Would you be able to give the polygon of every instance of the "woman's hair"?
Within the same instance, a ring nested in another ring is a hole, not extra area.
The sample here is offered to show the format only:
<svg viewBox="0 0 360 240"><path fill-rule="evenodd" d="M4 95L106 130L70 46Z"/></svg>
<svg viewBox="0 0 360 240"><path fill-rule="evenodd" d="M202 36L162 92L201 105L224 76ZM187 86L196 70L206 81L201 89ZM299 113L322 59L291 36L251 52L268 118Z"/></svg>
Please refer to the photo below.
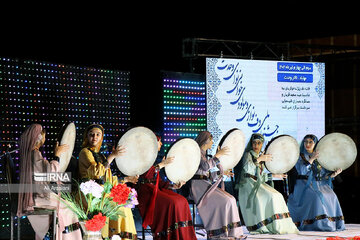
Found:
<svg viewBox="0 0 360 240"><path fill-rule="evenodd" d="M206 144L208 140L213 138L212 134L210 132L206 131L202 131L201 132L200 131L195 139L195 140L198 144L201 148L204 144Z"/></svg>
<svg viewBox="0 0 360 240"><path fill-rule="evenodd" d="M101 139L98 144L95 148L94 150L95 152L99 152L100 149L103 141L104 133L104 129L101 125L97 124L93 124L91 125L90 125L85 129L83 137L83 141L82 146L83 148L88 147L90 146L88 138L88 134L91 129L97 128L101 130L102 134Z"/></svg>

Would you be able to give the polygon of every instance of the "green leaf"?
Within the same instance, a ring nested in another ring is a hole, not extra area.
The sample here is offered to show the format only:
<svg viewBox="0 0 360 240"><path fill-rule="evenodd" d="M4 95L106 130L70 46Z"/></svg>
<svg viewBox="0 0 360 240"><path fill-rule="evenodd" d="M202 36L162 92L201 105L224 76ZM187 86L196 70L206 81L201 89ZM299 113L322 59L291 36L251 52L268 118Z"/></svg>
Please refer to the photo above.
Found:
<svg viewBox="0 0 360 240"><path fill-rule="evenodd" d="M111 183L107 181L108 182L105 182L104 186L103 184L104 190L105 193L110 193L112 188L113 187Z"/></svg>
<svg viewBox="0 0 360 240"><path fill-rule="evenodd" d="M101 204L101 199L97 198L94 198L91 203L91 209L99 208L100 202Z"/></svg>

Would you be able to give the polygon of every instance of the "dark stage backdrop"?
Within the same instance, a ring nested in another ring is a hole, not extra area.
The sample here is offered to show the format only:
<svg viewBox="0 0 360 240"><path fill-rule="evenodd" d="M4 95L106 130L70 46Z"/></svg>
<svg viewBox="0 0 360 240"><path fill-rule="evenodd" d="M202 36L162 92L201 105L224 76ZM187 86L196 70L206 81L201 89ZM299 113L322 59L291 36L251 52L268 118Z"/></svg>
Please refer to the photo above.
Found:
<svg viewBox="0 0 360 240"><path fill-rule="evenodd" d="M111 151L105 147L110 147L120 138L122 133L130 126L130 97L129 88L130 72L53 63L2 57L0 61L0 95L1 107L0 144L1 155L0 168L0 183L7 183L9 179L5 174L6 161L10 158L14 161L14 181L19 180L19 158L17 149L20 136L27 126L33 123L40 123L47 131L45 144L42 150L44 157L51 156L54 145L63 124L74 121L76 128L76 141L73 156L77 159L80 152L84 129L90 124L95 123L101 124L105 128L104 145L104 152ZM0 226L1 236L7 235L10 228L10 202L9 195L1 192L0 201ZM76 168L76 161L72 161L69 165L72 171ZM12 154L4 154L7 149ZM115 165L113 170L117 170Z"/></svg>

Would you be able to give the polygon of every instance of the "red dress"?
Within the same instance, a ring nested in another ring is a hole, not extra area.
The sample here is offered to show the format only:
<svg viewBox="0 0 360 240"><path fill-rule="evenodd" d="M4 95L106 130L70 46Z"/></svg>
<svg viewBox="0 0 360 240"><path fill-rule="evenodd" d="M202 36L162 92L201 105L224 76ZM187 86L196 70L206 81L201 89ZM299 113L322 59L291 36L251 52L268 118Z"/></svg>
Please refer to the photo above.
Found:
<svg viewBox="0 0 360 240"><path fill-rule="evenodd" d="M177 239L179 240L184 239L188 240L197 239L194 230L189 205L186 199L182 196L169 189L168 188L170 183L162 181L160 177L158 177L159 173L158 168L152 166L147 172L140 176L139 180L138 199L139 204L138 207L144 223L142 226L146 228L147 222L150 227L153 234L153 239ZM156 181L158 181L158 188L156 192ZM151 203L153 199L154 203L152 205Z"/></svg>

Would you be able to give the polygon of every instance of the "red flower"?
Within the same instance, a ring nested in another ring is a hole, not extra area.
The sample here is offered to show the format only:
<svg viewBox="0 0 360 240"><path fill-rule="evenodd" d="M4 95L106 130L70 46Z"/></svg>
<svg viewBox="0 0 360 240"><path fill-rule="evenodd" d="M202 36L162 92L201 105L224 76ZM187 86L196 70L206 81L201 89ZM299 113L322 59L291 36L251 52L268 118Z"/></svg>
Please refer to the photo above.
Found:
<svg viewBox="0 0 360 240"><path fill-rule="evenodd" d="M110 197L113 197L113 201L120 205L123 204L125 204L129 197L129 195L131 191L129 187L128 188L126 184L119 184L115 186L111 189Z"/></svg>
<svg viewBox="0 0 360 240"><path fill-rule="evenodd" d="M85 224L86 229L90 231L97 231L101 230L104 225L105 225L106 221L106 216L103 216L102 213L98 213L97 215L93 216L94 217L90 220L87 220Z"/></svg>
<svg viewBox="0 0 360 240"><path fill-rule="evenodd" d="M333 237L329 237L325 239L327 240L360 240L360 236L348 237L340 237L337 236Z"/></svg>

